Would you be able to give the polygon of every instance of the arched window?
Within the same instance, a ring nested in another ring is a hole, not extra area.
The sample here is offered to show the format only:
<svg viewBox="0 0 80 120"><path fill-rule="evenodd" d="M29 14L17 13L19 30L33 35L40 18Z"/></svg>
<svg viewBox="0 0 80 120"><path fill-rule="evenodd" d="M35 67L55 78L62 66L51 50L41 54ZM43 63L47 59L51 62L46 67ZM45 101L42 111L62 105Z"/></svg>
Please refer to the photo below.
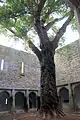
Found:
<svg viewBox="0 0 80 120"><path fill-rule="evenodd" d="M59 94L61 101L61 102L66 103L70 102L69 101L69 92L67 88L64 87L60 89Z"/></svg>
<svg viewBox="0 0 80 120"><path fill-rule="evenodd" d="M24 94L21 92L17 92L15 95L15 107L18 109L24 109Z"/></svg>
<svg viewBox="0 0 80 120"><path fill-rule="evenodd" d="M76 110L79 109L80 109L80 84L78 85L74 88L74 94L73 95L75 104Z"/></svg>
<svg viewBox="0 0 80 120"><path fill-rule="evenodd" d="M9 101L8 100L10 96L8 92L6 91L2 91L4 92L0 92L0 111L8 111L9 109Z"/></svg>
<svg viewBox="0 0 80 120"><path fill-rule="evenodd" d="M30 92L29 97L29 107L32 108L36 108L36 103L37 99L36 94L35 92Z"/></svg>

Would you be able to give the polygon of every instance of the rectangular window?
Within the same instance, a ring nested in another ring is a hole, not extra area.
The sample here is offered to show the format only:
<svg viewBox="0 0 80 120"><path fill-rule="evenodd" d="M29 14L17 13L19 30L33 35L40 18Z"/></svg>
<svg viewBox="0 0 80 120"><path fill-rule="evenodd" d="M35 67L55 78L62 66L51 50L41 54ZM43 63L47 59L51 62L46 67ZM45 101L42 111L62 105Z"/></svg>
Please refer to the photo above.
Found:
<svg viewBox="0 0 80 120"><path fill-rule="evenodd" d="M1 70L5 69L4 68L4 60L2 58L1 63Z"/></svg>
<svg viewBox="0 0 80 120"><path fill-rule="evenodd" d="M5 103L7 106L8 102L8 99L6 98Z"/></svg>
<svg viewBox="0 0 80 120"><path fill-rule="evenodd" d="M21 62L21 75L24 75L24 62Z"/></svg>

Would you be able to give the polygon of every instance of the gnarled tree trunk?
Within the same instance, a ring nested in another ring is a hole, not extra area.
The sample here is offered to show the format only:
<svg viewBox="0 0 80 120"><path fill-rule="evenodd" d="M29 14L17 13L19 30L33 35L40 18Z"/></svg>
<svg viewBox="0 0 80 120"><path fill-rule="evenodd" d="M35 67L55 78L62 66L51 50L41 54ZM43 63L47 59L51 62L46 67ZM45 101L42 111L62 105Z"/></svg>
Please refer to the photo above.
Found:
<svg viewBox="0 0 80 120"><path fill-rule="evenodd" d="M50 27L50 24L54 23L54 22L47 24L49 25L45 26L43 21L41 20L40 15L40 9L41 9L43 8L40 8L41 4L43 5L41 6L43 6L46 0L41 0L40 4L38 5L40 5L38 8L37 12L35 16L35 28L40 40L40 47L41 51L36 47L35 46L31 41L29 41L29 45L30 47L34 52L37 56L40 62L41 68L41 81L40 79L41 85L41 105L40 112L45 115L48 115L48 114L52 116L53 116L55 112L58 117L58 115L60 116L64 116L64 114L61 108L59 102L60 104L59 99L57 93L56 82L55 71L55 67L54 58L55 50L58 46L59 39L61 38L66 30L66 28L69 23L73 17L74 15L73 11L71 11L71 14L59 30L56 35L53 41L50 41L49 37L48 36L47 31ZM46 117L48 116L44 116Z"/></svg>
<svg viewBox="0 0 80 120"><path fill-rule="evenodd" d="M57 115L64 115L62 111L61 110L59 103L59 99L57 93L56 83L55 70L54 56L53 51L51 48L50 44L48 42L48 44L44 46L41 52L42 54L42 58L40 62L41 66L41 105L40 112L44 113L45 115L50 114L52 116L54 115L54 111Z"/></svg>

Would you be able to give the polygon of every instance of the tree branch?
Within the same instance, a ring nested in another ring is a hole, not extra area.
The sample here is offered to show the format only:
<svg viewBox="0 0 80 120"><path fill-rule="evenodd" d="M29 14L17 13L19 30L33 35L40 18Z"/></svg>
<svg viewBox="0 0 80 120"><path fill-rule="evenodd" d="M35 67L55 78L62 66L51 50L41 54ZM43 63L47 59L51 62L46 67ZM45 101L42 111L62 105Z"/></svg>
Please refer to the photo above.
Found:
<svg viewBox="0 0 80 120"><path fill-rule="evenodd" d="M67 20L65 22L59 30L56 35L53 41L51 41L53 45L53 47L55 50L58 46L59 39L62 37L65 32L67 27L72 19L74 15L74 12L72 10L71 13Z"/></svg>
<svg viewBox="0 0 80 120"><path fill-rule="evenodd" d="M28 41L29 46L33 52L37 55L38 58L41 62L42 56L40 50L33 44L31 40Z"/></svg>
<svg viewBox="0 0 80 120"><path fill-rule="evenodd" d="M80 0L69 0L76 8L80 5Z"/></svg>
<svg viewBox="0 0 80 120"><path fill-rule="evenodd" d="M16 36L18 37L15 32L16 31L14 31L11 29L7 28L8 30Z"/></svg>
<svg viewBox="0 0 80 120"><path fill-rule="evenodd" d="M54 20L48 23L45 27L45 28L47 31L57 22L65 18L66 16L67 18L67 14L66 13L63 17L54 19ZM69 13L69 12L68 11L68 13Z"/></svg>
<svg viewBox="0 0 80 120"><path fill-rule="evenodd" d="M40 21L40 16L36 16L35 21L35 28L38 35L40 39L40 44L40 48L43 48L41 46L42 46L47 42L49 41L49 36L48 38L47 32L45 28L44 23L41 19Z"/></svg>
<svg viewBox="0 0 80 120"><path fill-rule="evenodd" d="M53 25L54 24L59 21L63 19L65 16L63 17L54 19L54 20L48 23L45 27L46 30L48 31Z"/></svg>
<svg viewBox="0 0 80 120"><path fill-rule="evenodd" d="M43 8L46 1L47 0L40 0L40 2L39 2L37 10L35 15L38 16L40 16L42 9Z"/></svg>
<svg viewBox="0 0 80 120"><path fill-rule="evenodd" d="M48 10L44 15L42 19L43 21L44 19L44 23L48 17L49 19L49 16L52 12L50 7Z"/></svg>
<svg viewBox="0 0 80 120"><path fill-rule="evenodd" d="M40 15L46 1L47 0L40 0L39 4L38 5L37 11L35 13L35 17L34 15L35 19L35 24L36 30L40 39L40 47L45 44L45 43L49 41L49 38L47 34L46 30L44 26L44 24L42 20L40 20ZM45 38L46 38L46 39L45 40Z"/></svg>
<svg viewBox="0 0 80 120"><path fill-rule="evenodd" d="M33 41L28 40L30 41L27 41L29 45L29 46L32 50L37 56L40 61L41 59L41 53L39 49L31 42ZM16 36L22 39L20 36L15 33L16 32L11 29L7 29L14 34Z"/></svg>

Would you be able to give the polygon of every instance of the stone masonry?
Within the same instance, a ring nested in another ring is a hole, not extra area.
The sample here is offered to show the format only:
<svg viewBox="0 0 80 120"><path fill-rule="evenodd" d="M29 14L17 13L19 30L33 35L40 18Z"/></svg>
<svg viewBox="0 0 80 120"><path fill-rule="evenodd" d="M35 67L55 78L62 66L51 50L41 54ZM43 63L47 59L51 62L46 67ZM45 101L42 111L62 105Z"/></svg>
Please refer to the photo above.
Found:
<svg viewBox="0 0 80 120"><path fill-rule="evenodd" d="M74 42L73 43L61 48L56 51L55 57L56 71L56 79L57 85L62 85L63 83L63 85L68 83L79 82L80 80L80 40L78 40Z"/></svg>
<svg viewBox="0 0 80 120"><path fill-rule="evenodd" d="M80 40L78 40L74 42L61 48L57 50L56 51L55 57L56 71L56 82L58 93L58 94L62 94L63 96L61 97L65 96L64 97L63 99L65 99L61 102L63 102L63 108L67 108L67 111L72 110L79 110L80 108L80 93L79 95L80 87ZM63 91L66 91L66 93L64 93L64 96L63 93ZM62 91L62 93L59 92Z"/></svg>
<svg viewBox="0 0 80 120"><path fill-rule="evenodd" d="M20 51L10 48L2 46L0 46L0 63L3 58L4 62L4 66L3 70L0 70L0 88L9 88L13 89L11 88L18 89L38 89L39 87L40 72L39 67L40 69L39 64L39 63L36 56L28 54L28 53ZM24 75L21 75L21 65L22 61L24 64Z"/></svg>
<svg viewBox="0 0 80 120"><path fill-rule="evenodd" d="M40 67L39 62L36 56L25 52L16 50L8 47L0 46L0 63L3 58L4 60L4 66L3 70L0 70L0 88L20 88L39 89L40 77ZM80 41L78 40L74 42L73 43L61 48L57 50L55 55L56 73L56 82L57 86L59 85L63 85L68 83L79 82L80 80L80 51ZM24 75L21 75L21 62L24 62Z"/></svg>
<svg viewBox="0 0 80 120"><path fill-rule="evenodd" d="M31 97L30 99L30 93L35 96L40 96L40 67L39 62L36 56L32 54L30 54L26 52L16 50L8 47L2 46L0 44L0 93L1 93L5 90L11 95L9 96L13 96L13 101L12 105L15 110L16 105L17 106L20 107L21 103L19 105L17 102L17 96L23 96L27 98L28 109L29 108L33 108L38 107L38 103L37 99L36 101ZM62 104L63 104L63 108L66 108L67 110L68 111L72 109L75 110L79 110L80 106L80 97L79 93L80 87L80 49L80 40L78 40L68 45L56 50L55 56L56 74L56 82L58 94L60 96ZM24 64L23 70L24 72L22 75L21 71L22 61ZM4 60L3 69L1 69L2 60ZM32 98L34 102L30 103ZM8 96L10 95L5 94ZM24 101L23 98L22 101ZM5 99L6 101L6 96ZM1 102L0 104L1 106Z"/></svg>

